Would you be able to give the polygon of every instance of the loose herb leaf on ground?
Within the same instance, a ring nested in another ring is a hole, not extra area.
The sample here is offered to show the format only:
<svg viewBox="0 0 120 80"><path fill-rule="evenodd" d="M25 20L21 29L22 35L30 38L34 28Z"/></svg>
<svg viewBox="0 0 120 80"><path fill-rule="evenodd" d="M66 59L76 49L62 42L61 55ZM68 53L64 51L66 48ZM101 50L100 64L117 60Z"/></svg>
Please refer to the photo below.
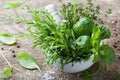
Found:
<svg viewBox="0 0 120 80"><path fill-rule="evenodd" d="M12 44L16 43L16 39L13 35L6 33L2 34L0 34L0 42L1 42L5 44L12 45Z"/></svg>
<svg viewBox="0 0 120 80"><path fill-rule="evenodd" d="M13 68L11 67L7 68L4 72L3 70L2 76L2 79L8 78L13 72Z"/></svg>
<svg viewBox="0 0 120 80"><path fill-rule="evenodd" d="M36 69L40 70L39 66L37 62L33 56L25 52L22 52L18 53L18 60L20 64L24 67L28 69Z"/></svg>
<svg viewBox="0 0 120 80"><path fill-rule="evenodd" d="M19 2L8 2L10 3L6 3L5 6L6 9L12 9L17 7L20 6L21 3Z"/></svg>

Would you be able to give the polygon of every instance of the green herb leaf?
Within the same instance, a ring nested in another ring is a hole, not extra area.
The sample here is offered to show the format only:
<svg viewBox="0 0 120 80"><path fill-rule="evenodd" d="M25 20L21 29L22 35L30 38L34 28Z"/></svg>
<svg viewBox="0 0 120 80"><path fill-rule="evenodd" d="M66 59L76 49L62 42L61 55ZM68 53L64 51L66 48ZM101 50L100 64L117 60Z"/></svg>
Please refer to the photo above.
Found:
<svg viewBox="0 0 120 80"><path fill-rule="evenodd" d="M82 36L78 37L78 39L76 41L77 45L81 46L79 47L82 48L90 48L91 44L90 43L90 37L88 36Z"/></svg>
<svg viewBox="0 0 120 80"><path fill-rule="evenodd" d="M18 53L18 60L20 64L24 67L28 69L36 69L40 70L39 66L37 62L34 57L33 57L29 54L25 52L22 52Z"/></svg>
<svg viewBox="0 0 120 80"><path fill-rule="evenodd" d="M16 43L16 39L13 35L6 33L2 34L0 34L0 40L2 43L10 45Z"/></svg>
<svg viewBox="0 0 120 80"><path fill-rule="evenodd" d="M87 71L83 72L83 75L82 73L81 78L83 78L85 80L90 80L88 79L94 76L99 72L102 70L100 65L99 67L96 71L92 72L94 71Z"/></svg>
<svg viewBox="0 0 120 80"><path fill-rule="evenodd" d="M87 0L88 3L91 3L93 1L91 0Z"/></svg>
<svg viewBox="0 0 120 80"><path fill-rule="evenodd" d="M104 44L100 46L99 50L99 54L104 62L107 64L112 64L115 60L115 53L113 49L108 45L106 44Z"/></svg>
<svg viewBox="0 0 120 80"><path fill-rule="evenodd" d="M6 3L5 8L8 9L16 8L16 7L20 6L20 2L8 2L10 3Z"/></svg>
<svg viewBox="0 0 120 80"><path fill-rule="evenodd" d="M109 29L105 27L102 27L100 28L101 32L101 39L107 39L108 38L109 39L111 35L111 33Z"/></svg>
<svg viewBox="0 0 120 80"><path fill-rule="evenodd" d="M86 71L81 75L81 79L82 78L85 80L87 80L91 77L95 75L95 72L92 72Z"/></svg>
<svg viewBox="0 0 120 80"><path fill-rule="evenodd" d="M94 48L99 46L100 42L100 36L101 38L100 34L101 36L100 28L98 26L94 26L92 33L91 42L91 43Z"/></svg>
<svg viewBox="0 0 120 80"><path fill-rule="evenodd" d="M95 63L99 61L101 59L99 54L97 50L93 49L92 48L93 55L94 53L94 58L93 62Z"/></svg>
<svg viewBox="0 0 120 80"><path fill-rule="evenodd" d="M120 74L118 74L115 79L116 80L120 80Z"/></svg>
<svg viewBox="0 0 120 80"><path fill-rule="evenodd" d="M9 68L4 71L3 70L2 77L3 79L7 78L13 73L13 69L14 68L10 67Z"/></svg>
<svg viewBox="0 0 120 80"><path fill-rule="evenodd" d="M92 31L94 24L92 20L88 18L81 18L75 25L74 23L73 29L75 33L77 36L78 37L82 35L90 35L90 34Z"/></svg>
<svg viewBox="0 0 120 80"><path fill-rule="evenodd" d="M107 14L111 14L112 12L111 8L110 10L109 8L106 12Z"/></svg>

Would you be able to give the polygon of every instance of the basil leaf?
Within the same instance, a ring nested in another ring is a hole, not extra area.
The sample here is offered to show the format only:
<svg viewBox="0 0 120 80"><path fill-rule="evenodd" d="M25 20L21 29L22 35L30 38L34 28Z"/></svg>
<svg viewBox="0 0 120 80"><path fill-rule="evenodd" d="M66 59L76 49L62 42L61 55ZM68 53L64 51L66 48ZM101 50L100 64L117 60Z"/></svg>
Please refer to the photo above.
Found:
<svg viewBox="0 0 120 80"><path fill-rule="evenodd" d="M91 41L92 47L98 47L100 43L100 39L101 35L100 28L98 26L94 26L92 33Z"/></svg>
<svg viewBox="0 0 120 80"><path fill-rule="evenodd" d="M93 55L94 53L94 58L93 62L95 63L99 61L101 59L99 54L97 50L93 49L92 48Z"/></svg>
<svg viewBox="0 0 120 80"><path fill-rule="evenodd" d="M75 25L74 23L73 29L75 33L77 36L78 37L82 35L88 35L89 36L92 32L92 31L94 24L92 20L88 18L81 18Z"/></svg>
<svg viewBox="0 0 120 80"><path fill-rule="evenodd" d="M81 48L90 48L91 44L90 43L90 37L88 36L82 36L78 37L78 39L76 40L76 44Z"/></svg>
<svg viewBox="0 0 120 80"><path fill-rule="evenodd" d="M112 64L115 60L115 53L113 49L108 45L106 44L104 44L100 46L99 50L99 54L103 61L107 64Z"/></svg>
<svg viewBox="0 0 120 80"><path fill-rule="evenodd" d="M8 2L10 3L6 3L5 8L8 9L16 8L16 7L20 6L20 2Z"/></svg>
<svg viewBox="0 0 120 80"><path fill-rule="evenodd" d="M2 34L0 34L0 42L2 42L2 43L10 45L16 43L16 39L13 35L6 33Z"/></svg>
<svg viewBox="0 0 120 80"><path fill-rule="evenodd" d="M20 64L24 67L28 69L36 69L40 70L40 69L37 62L34 57L33 57L29 54L25 52L22 52L18 53L18 60Z"/></svg>
<svg viewBox="0 0 120 80"><path fill-rule="evenodd" d="M2 79L4 79L10 76L13 72L13 68L11 67L9 67L9 68L4 71L3 71L2 75Z"/></svg>
<svg viewBox="0 0 120 80"><path fill-rule="evenodd" d="M100 29L101 33L101 39L107 39L108 38L109 39L111 35L111 33L109 29L105 27L101 27Z"/></svg>

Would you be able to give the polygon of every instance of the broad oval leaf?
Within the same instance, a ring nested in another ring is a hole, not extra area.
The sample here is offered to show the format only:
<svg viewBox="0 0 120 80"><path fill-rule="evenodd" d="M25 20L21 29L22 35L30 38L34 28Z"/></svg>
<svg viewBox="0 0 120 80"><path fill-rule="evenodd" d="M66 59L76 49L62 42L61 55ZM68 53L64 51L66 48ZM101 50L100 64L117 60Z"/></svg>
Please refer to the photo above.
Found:
<svg viewBox="0 0 120 80"><path fill-rule="evenodd" d="M16 39L13 35L6 33L2 34L0 34L0 42L2 42L2 43L10 45L16 43Z"/></svg>
<svg viewBox="0 0 120 80"><path fill-rule="evenodd" d="M91 19L87 18L81 18L75 25L74 23L73 29L75 33L77 36L78 37L82 35L90 35L92 33L92 29L94 25L93 21Z"/></svg>
<svg viewBox="0 0 120 80"><path fill-rule="evenodd" d="M107 64L112 64L115 60L115 53L113 49L108 45L106 44L104 44L100 46L99 50L99 54L103 61Z"/></svg>
<svg viewBox="0 0 120 80"><path fill-rule="evenodd" d="M20 2L10 2L5 4L5 8L8 9L16 8L16 7L20 6Z"/></svg>
<svg viewBox="0 0 120 80"><path fill-rule="evenodd" d="M2 79L9 78L7 77L11 76L12 72L13 74L13 69L14 68L10 67L8 68L4 71L3 71L2 75Z"/></svg>
<svg viewBox="0 0 120 80"><path fill-rule="evenodd" d="M90 48L91 44L90 41L90 37L88 36L82 36L78 37L78 39L76 41L77 45L81 48Z"/></svg>
<svg viewBox="0 0 120 80"><path fill-rule="evenodd" d="M108 38L109 39L111 35L111 33L109 29L105 27L102 27L100 28L101 32L101 39L107 39Z"/></svg>
<svg viewBox="0 0 120 80"><path fill-rule="evenodd" d="M21 52L19 53L18 54L18 60L20 64L24 67L28 69L36 69L40 70L39 66L37 62L34 57L29 54L25 52Z"/></svg>

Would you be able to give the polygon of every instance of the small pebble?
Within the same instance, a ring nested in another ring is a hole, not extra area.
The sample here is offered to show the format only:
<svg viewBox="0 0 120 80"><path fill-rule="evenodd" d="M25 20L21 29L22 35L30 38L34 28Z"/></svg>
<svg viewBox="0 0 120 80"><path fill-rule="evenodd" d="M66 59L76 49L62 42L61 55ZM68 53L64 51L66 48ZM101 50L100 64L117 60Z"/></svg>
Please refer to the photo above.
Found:
<svg viewBox="0 0 120 80"><path fill-rule="evenodd" d="M113 24L114 24L114 21L110 22Z"/></svg>
<svg viewBox="0 0 120 80"><path fill-rule="evenodd" d="M35 73L35 71L32 72Z"/></svg>

